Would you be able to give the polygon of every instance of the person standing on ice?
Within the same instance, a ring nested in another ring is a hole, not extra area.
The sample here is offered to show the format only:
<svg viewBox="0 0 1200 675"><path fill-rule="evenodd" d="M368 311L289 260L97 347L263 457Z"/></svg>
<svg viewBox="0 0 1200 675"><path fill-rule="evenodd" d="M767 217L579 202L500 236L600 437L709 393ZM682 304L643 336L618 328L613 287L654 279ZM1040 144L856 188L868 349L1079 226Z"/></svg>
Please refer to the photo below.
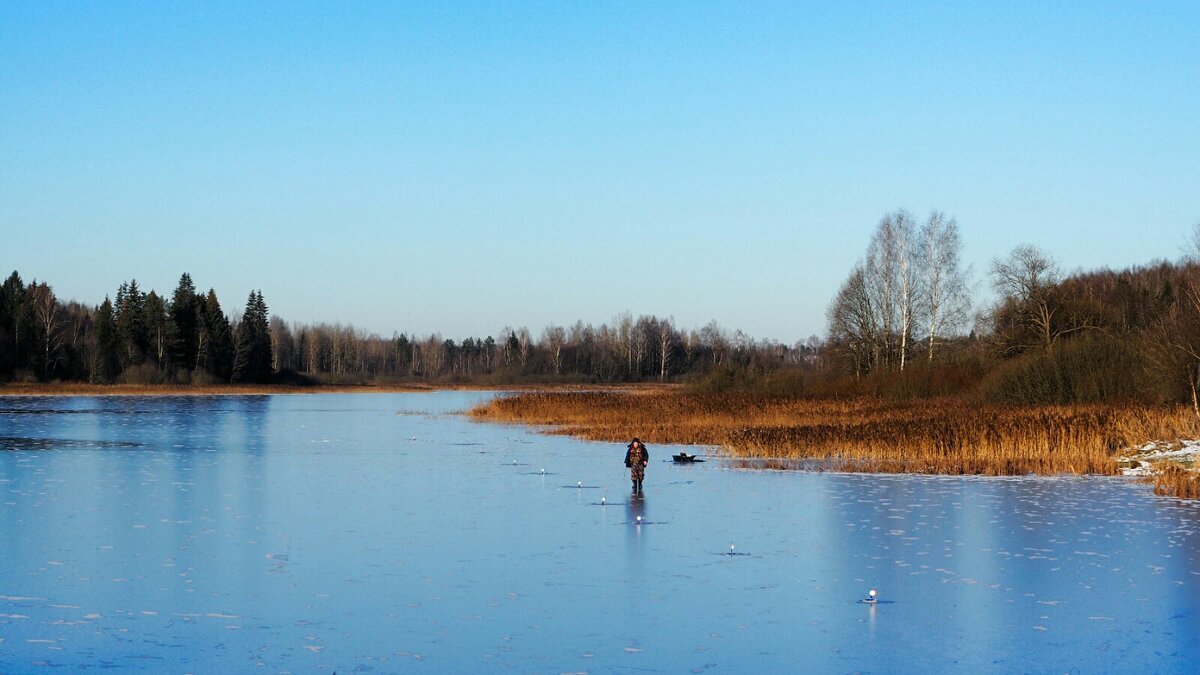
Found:
<svg viewBox="0 0 1200 675"><path fill-rule="evenodd" d="M631 470L631 477L633 485L633 492L636 494L642 492L642 483L644 478L645 468L648 464L649 456L646 448L637 437L634 437L628 446L625 458L625 466Z"/></svg>

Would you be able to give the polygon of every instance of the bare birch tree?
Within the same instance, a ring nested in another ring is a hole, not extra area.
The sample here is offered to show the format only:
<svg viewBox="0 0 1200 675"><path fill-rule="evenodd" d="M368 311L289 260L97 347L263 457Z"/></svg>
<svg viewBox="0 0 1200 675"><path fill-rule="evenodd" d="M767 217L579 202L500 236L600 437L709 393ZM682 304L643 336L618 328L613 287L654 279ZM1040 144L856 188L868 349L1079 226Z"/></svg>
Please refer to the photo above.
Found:
<svg viewBox="0 0 1200 675"><path fill-rule="evenodd" d="M960 260L961 243L956 219L948 218L939 211L933 211L920 230L916 259L919 265L919 303L927 331L928 361L932 363L938 338L966 321L970 312L970 300L967 288L966 273L961 269Z"/></svg>
<svg viewBox="0 0 1200 675"><path fill-rule="evenodd" d="M670 318L660 321L658 335L659 363L659 380L665 382L667 377L667 373L670 362L670 357L674 341L674 328L672 324L672 320Z"/></svg>
<svg viewBox="0 0 1200 675"><path fill-rule="evenodd" d="M62 344L58 319L59 313L59 307L56 297L49 285L45 283L40 284L35 281L29 286L29 291L33 304L34 314L41 332L43 353L42 358L43 374L49 378L57 362L56 356Z"/></svg>
<svg viewBox="0 0 1200 675"><path fill-rule="evenodd" d="M272 359L272 371L277 372L294 368L295 354L295 343L290 330L286 322L277 316L271 316L269 323Z"/></svg>
<svg viewBox="0 0 1200 675"><path fill-rule="evenodd" d="M566 342L566 332L563 327L552 324L544 328L542 340L548 350L554 374L557 376L562 374L563 358L563 349Z"/></svg>
<svg viewBox="0 0 1200 675"><path fill-rule="evenodd" d="M915 306L917 282L913 261L915 240L914 225L911 215L904 211L898 211L894 214L895 226L895 235L894 239L896 250L898 284L899 344L899 369L901 373L905 368L908 350L908 343L915 317Z"/></svg>
<svg viewBox="0 0 1200 675"><path fill-rule="evenodd" d="M915 316L917 293L917 283L914 257L916 240L912 216L907 211L900 210L883 216L872 237L863 271L866 287L872 296L872 305L878 318L877 337L881 342L882 365L903 370Z"/></svg>
<svg viewBox="0 0 1200 675"><path fill-rule="evenodd" d="M707 349L711 355L713 367L719 367L724 364L729 352L730 346L729 338L726 333L714 319L701 328L699 333L700 341L700 346Z"/></svg>
<svg viewBox="0 0 1200 675"><path fill-rule="evenodd" d="M877 320L874 338L880 341L879 350L881 363L885 367L889 366L895 328L895 282L896 278L895 233L890 213L878 224L869 246L866 261L862 268L862 279L872 300L873 315Z"/></svg>
<svg viewBox="0 0 1200 675"><path fill-rule="evenodd" d="M639 317L632 330L633 351L634 355L632 375L638 380L646 369L643 365L645 363L648 368L653 368L653 358L651 354L651 348L655 343L657 331L656 320L652 317L643 315Z"/></svg>
<svg viewBox="0 0 1200 675"><path fill-rule="evenodd" d="M633 342L633 322L632 315L628 312L623 312L614 319L614 328L617 332L617 338L620 349L623 353L622 355L626 362L626 373L632 377L633 371L633 357L634 353Z"/></svg>

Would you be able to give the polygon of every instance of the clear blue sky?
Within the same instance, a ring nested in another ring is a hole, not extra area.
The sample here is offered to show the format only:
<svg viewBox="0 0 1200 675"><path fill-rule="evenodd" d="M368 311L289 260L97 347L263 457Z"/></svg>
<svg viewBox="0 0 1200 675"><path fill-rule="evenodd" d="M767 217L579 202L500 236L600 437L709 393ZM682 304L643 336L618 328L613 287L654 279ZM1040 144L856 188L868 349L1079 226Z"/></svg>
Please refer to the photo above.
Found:
<svg viewBox="0 0 1200 675"><path fill-rule="evenodd" d="M1028 241L1053 253L1066 268L1117 267L1178 256L1186 234L1200 219L1200 2L858 3L575 3L44 2L0 2L0 267L51 282L61 297L96 303L126 278L168 294L184 270L203 288L215 287L228 311L241 308L250 289L261 288L272 311L289 320L350 322L377 333L442 331L449 338L497 333L504 326L608 322L619 311L673 316L684 327L710 321L788 343L825 330L824 310L884 213L902 206L922 216L934 207L958 217L967 257L983 273L990 259Z"/></svg>

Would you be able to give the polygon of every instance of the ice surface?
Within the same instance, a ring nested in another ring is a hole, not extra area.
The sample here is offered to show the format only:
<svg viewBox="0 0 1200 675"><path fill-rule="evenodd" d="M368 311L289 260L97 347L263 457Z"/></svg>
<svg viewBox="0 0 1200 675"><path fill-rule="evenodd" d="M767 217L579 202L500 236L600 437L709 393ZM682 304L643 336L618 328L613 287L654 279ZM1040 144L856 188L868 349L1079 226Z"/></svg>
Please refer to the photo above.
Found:
<svg viewBox="0 0 1200 675"><path fill-rule="evenodd" d="M0 672L24 672L45 664L149 672L495 672L847 672L1113 672L1187 672L1200 643L1200 507L1152 495L1148 485L1108 478L1006 479L849 475L747 469L743 462L651 463L642 497L632 497L622 444L591 443L469 421L453 414L488 394L446 392L423 394L222 397L0 399L0 494ZM874 588L880 602L860 602Z"/></svg>

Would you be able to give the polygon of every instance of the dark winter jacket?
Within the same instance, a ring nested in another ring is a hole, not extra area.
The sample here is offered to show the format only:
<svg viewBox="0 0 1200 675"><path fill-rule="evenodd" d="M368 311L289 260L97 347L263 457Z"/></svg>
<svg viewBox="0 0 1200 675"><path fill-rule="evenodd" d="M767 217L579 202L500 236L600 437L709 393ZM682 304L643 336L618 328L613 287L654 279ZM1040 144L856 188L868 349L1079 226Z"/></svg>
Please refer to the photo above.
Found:
<svg viewBox="0 0 1200 675"><path fill-rule="evenodd" d="M648 450L646 449L645 445L641 445L640 450L641 455L639 464L644 465L648 464L649 458ZM625 456L625 466L628 468L632 468L633 464L633 460L631 456L634 450L631 445Z"/></svg>

